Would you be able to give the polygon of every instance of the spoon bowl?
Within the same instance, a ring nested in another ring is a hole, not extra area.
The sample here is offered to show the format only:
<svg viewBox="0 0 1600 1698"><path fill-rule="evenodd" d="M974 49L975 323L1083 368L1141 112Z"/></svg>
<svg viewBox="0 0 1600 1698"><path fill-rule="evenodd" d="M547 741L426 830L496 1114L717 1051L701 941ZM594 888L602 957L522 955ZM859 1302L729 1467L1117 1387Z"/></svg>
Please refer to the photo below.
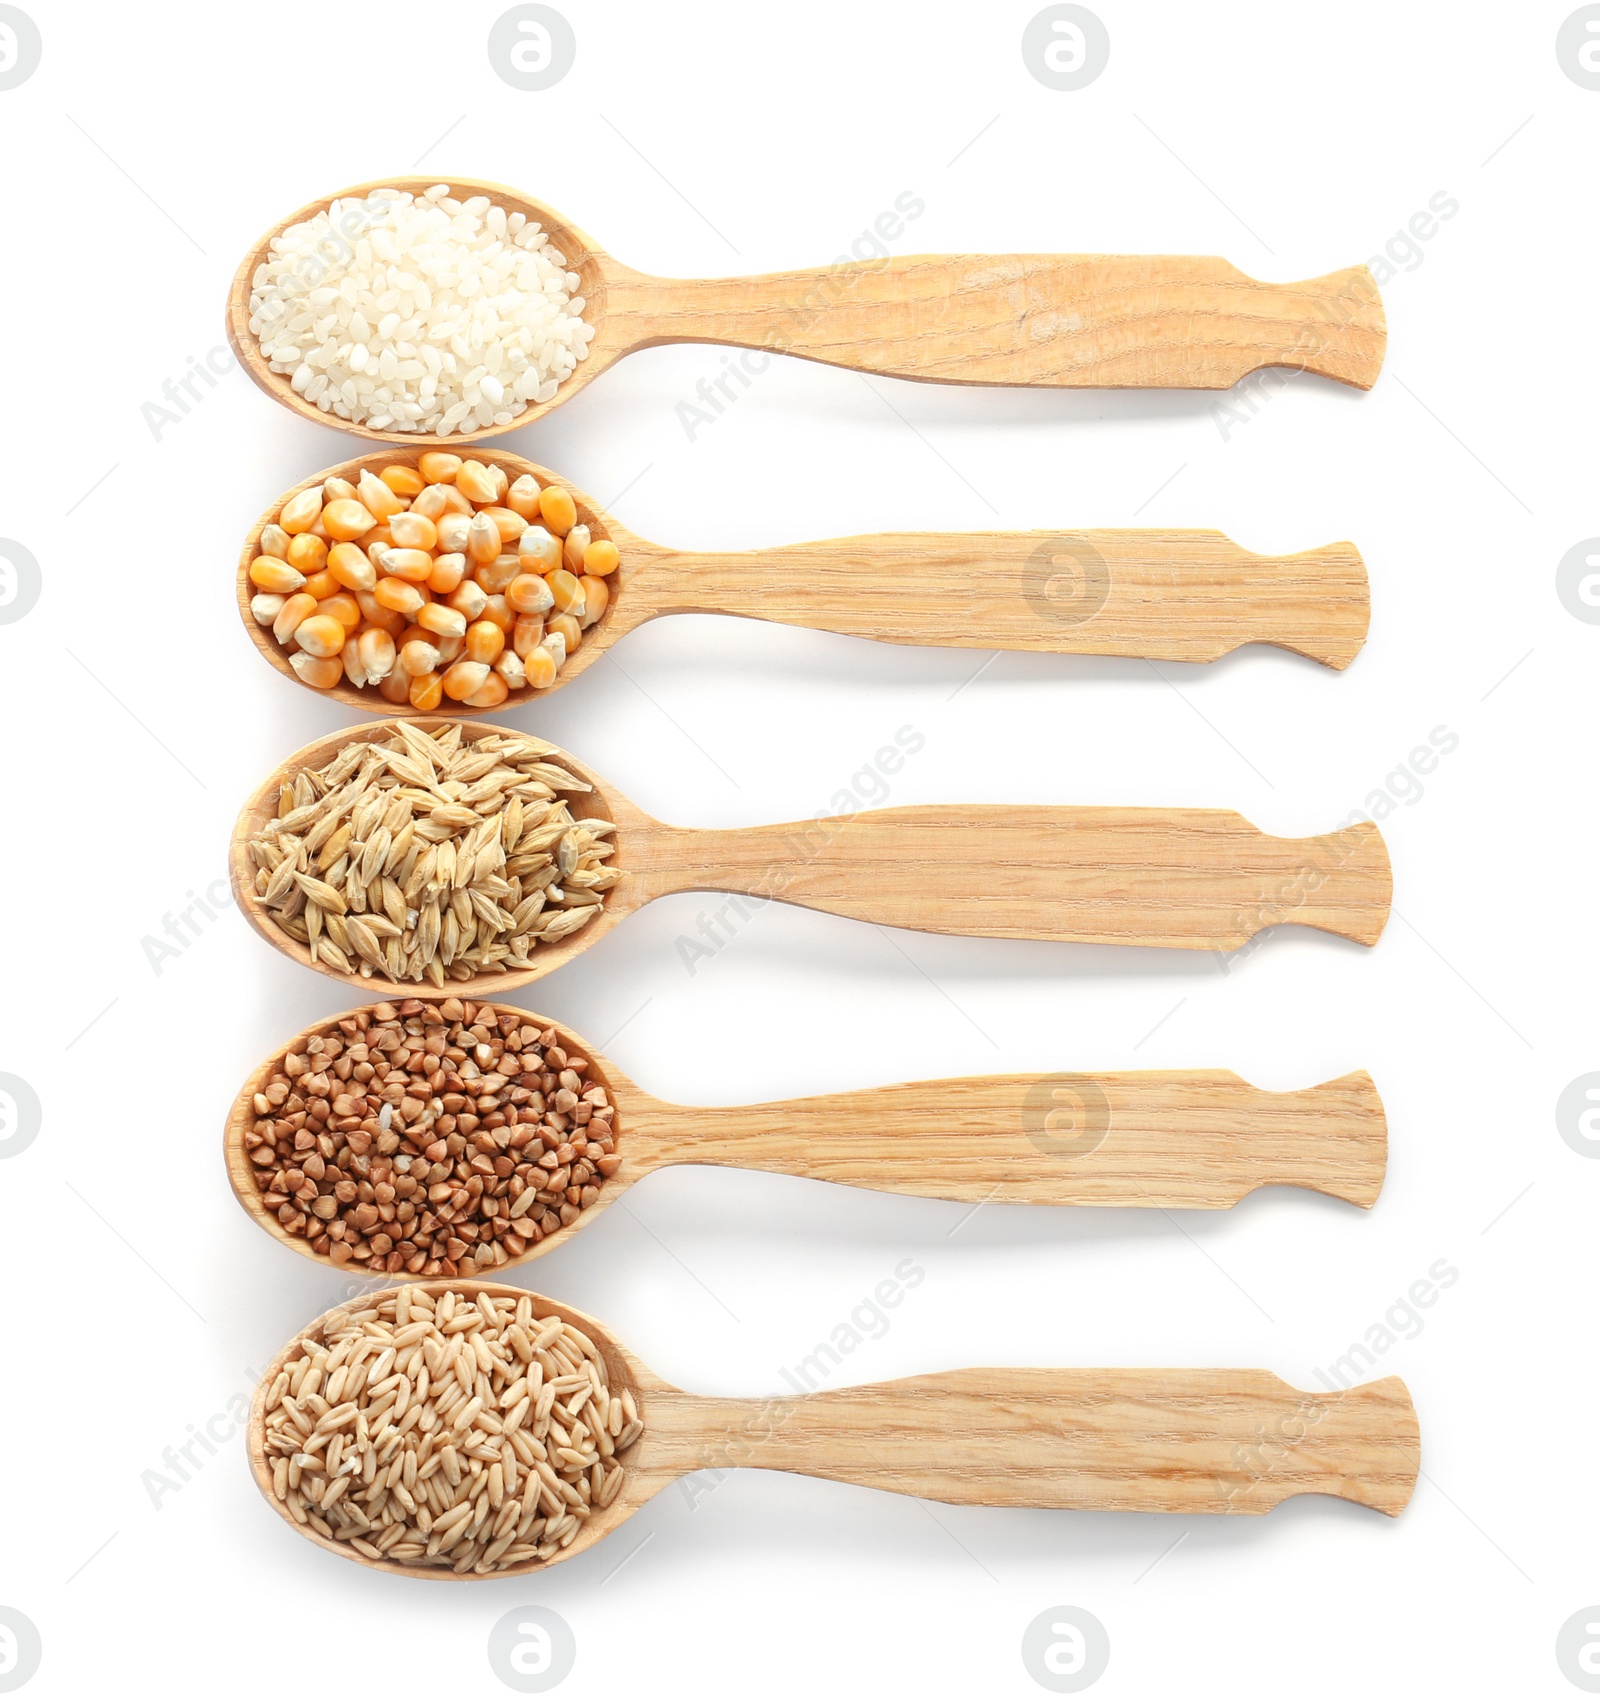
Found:
<svg viewBox="0 0 1600 1698"><path fill-rule="evenodd" d="M253 1476L265 1499L291 1528L321 1548L380 1572L430 1580L502 1579L537 1572L583 1552L622 1523L669 1480L657 1477L648 1415L644 1432L625 1455L627 1469L622 1487L611 1504L592 1513L574 1543L545 1560L533 1560L498 1570L493 1575L457 1574L448 1569L375 1560L296 1521L274 1492L271 1462L266 1451L266 1397L278 1375L307 1341L316 1341L346 1313L362 1305L359 1296L327 1312L289 1341L268 1366L253 1398L247 1433L247 1449ZM631 1392L642 1413L650 1407L652 1397L672 1389L615 1340L603 1326L585 1313L540 1295L533 1300L538 1319L557 1317L587 1334L601 1352L611 1389ZM528 1294L519 1287L468 1279L417 1282L435 1298L452 1289L471 1302L481 1292L496 1298L518 1299Z"/></svg>
<svg viewBox="0 0 1600 1698"><path fill-rule="evenodd" d="M536 422L631 350L665 343L702 342L784 353L858 370L922 381L995 385L1225 389L1266 365L1311 371L1358 388L1371 388L1382 364L1387 330L1376 283L1365 265L1294 283L1260 283L1219 258L1151 255L888 256L757 277L681 280L652 277L623 265L557 211L501 183L451 177L456 196L481 195L542 225L580 281L585 320L596 330L587 354L549 402L531 404L507 424L442 435L372 429L322 411L293 390L289 374L273 373L249 324L252 280L274 237L331 205L385 188L421 194L441 179L415 174L369 181L313 201L270 228L246 255L229 289L227 337L252 380L271 397L311 422L338 423L372 440L451 447Z"/></svg>
<svg viewBox="0 0 1600 1698"><path fill-rule="evenodd" d="M290 663L290 652L251 613L251 600L258 593L249 576L250 564L259 556L261 535L294 497L337 476L355 484L361 473L399 464L414 466L427 449L415 447L364 454L323 470L287 490L264 511L248 533L240 558L235 597L242 622L253 645L274 669L300 687L364 713L392 717L414 717L414 710L389 703L374 684L358 689L343 677L332 688L318 689L301 679ZM516 455L496 451L487 458L504 469L512 481L525 474L535 475L541 484L559 483L572 494L579 521L589 526L594 540L615 541L623 559L608 581L613 597L599 620L584 633L581 645L566 657L550 688L556 688L586 671L620 635L637 625L623 588L631 572L641 571L660 550L638 538L558 475ZM547 692L526 688L501 703L500 710L476 709L452 701L451 717L467 719L524 705Z"/></svg>
<svg viewBox="0 0 1600 1698"><path fill-rule="evenodd" d="M671 1165L710 1165L769 1171L883 1191L964 1202L1223 1209L1264 1185L1296 1186L1371 1208L1383 1184L1387 1143L1385 1112L1369 1074L1360 1071L1299 1091L1262 1091L1227 1071L1060 1073L924 1081L765 1104L692 1108L655 1098L561 1022L520 1007L490 1002L476 1010L554 1030L564 1051L589 1058L586 1081L602 1084L616 1112L611 1127L620 1164L576 1218L484 1272L501 1273L542 1256L585 1226L647 1174ZM247 1141L258 1119L253 1099L300 1041L343 1034L340 1024L372 1007L317 1020L266 1058L244 1083L225 1122L224 1153L230 1184L245 1213L278 1242L324 1267L336 1265L281 1223L258 1185ZM390 1002L403 1019L438 1001L438 994ZM434 1276L390 1264L381 1270L392 1280ZM351 1262L356 1271L378 1271L371 1263Z"/></svg>
<svg viewBox="0 0 1600 1698"><path fill-rule="evenodd" d="M568 937L535 948L528 967L453 980L444 993L486 998L537 980L605 936L620 920L655 898L682 891L718 891L784 901L873 923L957 935L1231 951L1265 928L1294 923L1374 945L1385 926L1393 890L1388 852L1377 827L1367 820L1317 837L1273 838L1228 810L1058 806L960 805L900 807L763 827L705 830L672 826L651 817L573 757L557 749L550 756L593 787L568 799L575 817L613 821L616 881L594 918ZM275 769L239 812L230 847L230 876L237 903L254 929L289 957L367 992L389 981L338 970L278 928L257 891L249 841L277 816L279 789L305 769L322 767L348 744L389 738L395 722L379 720L317 738ZM421 716L407 722L430 734L458 724L463 740L526 734L487 723Z"/></svg>
<svg viewBox="0 0 1600 1698"><path fill-rule="evenodd" d="M271 944L299 963L367 991L387 985L389 981L340 972L323 960L312 961L308 947L279 929L255 890L255 870L249 856L249 840L276 816L280 785L293 782L301 771L320 768L350 743L379 741L393 734L392 721L378 720L316 738L279 766L245 804L234 826L229 853L230 876L236 901L249 924ZM530 971L480 974L470 980L455 982L440 995L493 996L518 987L554 969L582 950L587 941L604 934L640 902L628 900L631 881L626 877L607 894L596 916L577 933L535 950L535 965ZM627 827L648 818L624 799L607 789L598 777L562 753L559 761L591 785L590 791L567 793L566 800L575 819L592 818L616 822L619 862L626 853L621 842ZM480 720L464 722L436 717L414 717L409 722L430 733L459 722L464 742L507 733L505 729ZM394 986L397 995L430 990L430 986Z"/></svg>
<svg viewBox="0 0 1600 1698"><path fill-rule="evenodd" d="M584 319L597 331L584 358L550 402L531 404L510 425L444 435L376 430L321 409L293 389L289 374L273 372L250 325L252 283L256 270L269 256L272 239L326 210L335 200L364 199L375 190L389 188L420 195L442 179L416 175L370 180L306 204L268 229L248 251L230 283L226 315L226 338L247 374L260 389L307 421L354 432L369 439L425 449L429 447L448 448L529 424L582 389L633 345L617 331L606 310L610 276L631 275L576 226L548 206L504 184L463 178L449 179L458 197L485 195L509 213L521 212L548 233L571 271L578 273L585 302Z"/></svg>
<svg viewBox="0 0 1600 1698"><path fill-rule="evenodd" d="M644 1431L622 1456L624 1478L614 1502L588 1517L570 1547L484 1576L376 1560L296 1522L275 1496L265 1445L265 1403L274 1380L302 1343L361 1305L361 1297L323 1316L295 1337L269 1366L253 1399L247 1442L253 1477L268 1502L295 1531L330 1552L382 1572L426 1579L499 1579L532 1573L588 1551L664 1488L693 1470L751 1467L791 1472L950 1503L1039 1508L1258 1515L1301 1493L1339 1497L1396 1517L1410 1499L1420 1467L1419 1423L1406 1384L1395 1376L1338 1391L1298 1392L1269 1372L1242 1370L972 1368L841 1389L743 1399L685 1393L656 1375L590 1315L514 1286L467 1280L421 1282L428 1293L531 1300L538 1318L557 1317L586 1333L603 1356L612 1388L633 1394Z"/></svg>

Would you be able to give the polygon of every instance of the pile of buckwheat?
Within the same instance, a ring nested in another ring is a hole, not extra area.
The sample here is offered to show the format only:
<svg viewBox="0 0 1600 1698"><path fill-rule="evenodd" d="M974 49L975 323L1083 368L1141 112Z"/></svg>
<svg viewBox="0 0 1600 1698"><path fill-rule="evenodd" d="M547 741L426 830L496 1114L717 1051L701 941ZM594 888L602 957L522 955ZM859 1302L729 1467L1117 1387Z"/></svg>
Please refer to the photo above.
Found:
<svg viewBox="0 0 1600 1698"><path fill-rule="evenodd" d="M553 1029L515 1011L453 999L382 1003L343 1017L318 1036L296 1041L252 1100L256 1118L243 1137L258 1191L282 1228L336 1264L375 1274L448 1277L493 1271L579 1218L617 1168L615 1110L603 1085L589 1080L590 1059L563 1047Z"/></svg>

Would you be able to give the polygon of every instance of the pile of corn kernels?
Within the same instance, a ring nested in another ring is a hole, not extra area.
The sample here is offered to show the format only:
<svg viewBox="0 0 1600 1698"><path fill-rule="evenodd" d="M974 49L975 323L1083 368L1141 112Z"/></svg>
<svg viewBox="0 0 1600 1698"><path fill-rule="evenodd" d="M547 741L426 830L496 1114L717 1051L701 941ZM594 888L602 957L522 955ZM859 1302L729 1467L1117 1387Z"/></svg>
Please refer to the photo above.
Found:
<svg viewBox="0 0 1600 1698"><path fill-rule="evenodd" d="M373 470L364 468L355 483L334 476L293 496L263 531L249 569L252 615L282 646L297 677L314 688L375 686L386 702L427 713L447 699L478 710L496 708L517 690L547 688L608 606L619 550L579 521L571 493L525 474L511 482L504 468L441 451Z"/></svg>

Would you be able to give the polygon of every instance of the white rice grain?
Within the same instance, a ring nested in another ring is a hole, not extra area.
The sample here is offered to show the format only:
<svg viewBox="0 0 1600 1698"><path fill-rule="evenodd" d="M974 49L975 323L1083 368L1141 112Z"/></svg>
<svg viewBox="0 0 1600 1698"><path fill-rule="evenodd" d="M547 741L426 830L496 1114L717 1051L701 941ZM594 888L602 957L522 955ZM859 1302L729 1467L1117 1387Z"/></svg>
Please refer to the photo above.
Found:
<svg viewBox="0 0 1600 1698"><path fill-rule="evenodd" d="M580 278L539 225L491 204L485 195L457 201L447 185L435 185L420 196L385 187L361 199L345 198L274 237L252 280L250 325L273 372L289 376L292 389L321 410L374 429L437 435L510 425L531 405L551 400L588 351L595 328L584 322Z"/></svg>

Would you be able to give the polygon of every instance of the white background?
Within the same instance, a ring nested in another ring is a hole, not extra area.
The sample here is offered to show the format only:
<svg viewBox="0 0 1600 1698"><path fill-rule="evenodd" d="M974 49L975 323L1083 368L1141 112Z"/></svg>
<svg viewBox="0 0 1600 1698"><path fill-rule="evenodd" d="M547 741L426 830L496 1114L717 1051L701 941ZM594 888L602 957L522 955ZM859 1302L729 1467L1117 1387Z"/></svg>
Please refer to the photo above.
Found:
<svg viewBox="0 0 1600 1698"><path fill-rule="evenodd" d="M1018 1650L1026 1623L1057 1603L1092 1610L1112 1641L1102 1692L1564 1692L1554 1634L1596 1596L1592 1223L1600 1172L1556 1135L1556 1095L1592 1067L1594 629L1557 600L1555 562L1594 531L1593 149L1600 104L1556 64L1557 7L1103 3L1111 66L1084 92L1052 93L1027 74L1018 45L1034 6L564 3L579 56L556 89L520 94L493 74L484 46L500 4L141 8L28 0L45 42L39 73L0 98L4 408L0 529L39 557L44 595L0 636L8 976L0 1064L39 1092L43 1132L0 1171L5 1310L1 1596L43 1634L40 1698L150 1679L175 1688L502 1690L484 1654L492 1623L529 1601L559 1610L579 1642L568 1691L1035 1691ZM649 811L684 825L729 826L818 814L902 725L926 737L891 799L1230 806L1277 834L1321 832L1366 805L1440 725L1460 744L1383 823L1396 869L1396 916L1375 950L1288 927L1225 972L1209 954L939 939L773 906L691 975L677 946L715 899L664 900L516 1000L572 1024L649 1090L686 1102L750 1101L961 1072L1225 1066L1276 1089L1370 1068L1391 1116L1390 1178L1374 1211L1280 1190L1216 1214L966 1207L707 1169L660 1174L517 1280L593 1312L663 1375L695 1391L764 1395L907 1256L926 1278L829 1384L983 1363L1262 1367L1306 1388L1442 1257L1460 1276L1380 1364L1408 1380L1423 1422L1424 1479L1400 1520L1321 1498L1234 1520L956 1508L756 1471L663 1493L610 1541L539 1578L437 1587L363 1572L298 1541L256 1496L237 1435L157 1508L144 1475L241 1392L285 1338L345 1293L345 1277L286 1254L252 1226L226 1190L219 1134L232 1091L270 1046L352 998L267 948L230 909L158 976L142 941L216 879L239 802L293 748L354 718L263 666L239 628L231 587L242 532L281 489L358 448L270 403L235 369L159 440L140 409L221 342L226 280L260 230L312 196L418 163L528 188L637 267L683 277L829 263L907 189L927 204L896 250L1220 253L1261 278L1290 281L1369 259L1441 190L1460 206L1385 287L1390 359L1369 395L1299 376L1225 434L1210 394L940 389L781 360L692 442L676 410L721 351L665 347L632 357L507 447L556 468L647 537L716 549L899 528L1215 526L1268 553L1353 538L1373 577L1372 640L1345 675L1270 649L1204 667L1003 655L964 688L982 653L901 648L712 617L658 622L554 697L505 717L571 748Z"/></svg>

